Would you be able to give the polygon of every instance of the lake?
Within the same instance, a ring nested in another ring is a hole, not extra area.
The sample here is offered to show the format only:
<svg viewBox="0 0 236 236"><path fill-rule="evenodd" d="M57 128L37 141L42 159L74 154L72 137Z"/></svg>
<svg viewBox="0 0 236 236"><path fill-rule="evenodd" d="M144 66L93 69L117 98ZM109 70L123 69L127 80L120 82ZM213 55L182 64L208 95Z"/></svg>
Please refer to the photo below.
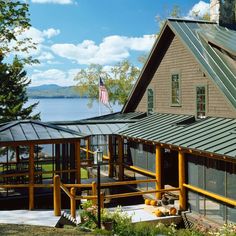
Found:
<svg viewBox="0 0 236 236"><path fill-rule="evenodd" d="M78 120L96 116L99 116L99 106L98 101L94 101L92 107L88 107L88 98L45 98L41 99L30 99L26 105L32 104L39 101L39 105L37 107L34 111L34 113L41 112L41 121L65 121ZM100 105L101 115L110 114L110 110L102 104ZM116 104L112 106L113 112L117 112L123 109L121 105Z"/></svg>

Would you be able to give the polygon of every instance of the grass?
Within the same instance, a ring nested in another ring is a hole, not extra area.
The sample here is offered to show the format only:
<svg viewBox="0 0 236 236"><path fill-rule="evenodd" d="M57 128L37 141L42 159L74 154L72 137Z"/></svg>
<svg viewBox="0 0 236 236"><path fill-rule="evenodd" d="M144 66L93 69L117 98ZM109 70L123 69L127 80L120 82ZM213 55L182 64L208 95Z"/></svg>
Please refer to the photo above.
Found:
<svg viewBox="0 0 236 236"><path fill-rule="evenodd" d="M38 236L36 235L44 236L71 235L87 235L85 236L94 235L92 234L79 231L78 232L78 228L74 227L58 228L49 227L37 226L24 225L10 224L0 224L0 234L6 236L4 235L19 236L32 236L30 235Z"/></svg>

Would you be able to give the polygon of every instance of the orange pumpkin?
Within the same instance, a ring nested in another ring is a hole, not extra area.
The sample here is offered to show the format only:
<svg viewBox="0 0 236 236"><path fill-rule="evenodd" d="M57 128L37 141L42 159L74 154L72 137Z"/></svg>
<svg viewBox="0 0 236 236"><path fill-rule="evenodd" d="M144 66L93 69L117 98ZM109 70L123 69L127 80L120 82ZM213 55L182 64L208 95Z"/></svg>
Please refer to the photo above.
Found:
<svg viewBox="0 0 236 236"><path fill-rule="evenodd" d="M176 215L177 211L178 210L174 207L171 207L169 210L169 214L172 215Z"/></svg>
<svg viewBox="0 0 236 236"><path fill-rule="evenodd" d="M150 205L155 206L157 205L157 201L155 200L151 200L150 203Z"/></svg>
<svg viewBox="0 0 236 236"><path fill-rule="evenodd" d="M159 210L157 210L154 212L157 217L162 217L163 215L162 211L158 209Z"/></svg>
<svg viewBox="0 0 236 236"><path fill-rule="evenodd" d="M150 205L151 200L149 199L145 199L145 203L146 205Z"/></svg>

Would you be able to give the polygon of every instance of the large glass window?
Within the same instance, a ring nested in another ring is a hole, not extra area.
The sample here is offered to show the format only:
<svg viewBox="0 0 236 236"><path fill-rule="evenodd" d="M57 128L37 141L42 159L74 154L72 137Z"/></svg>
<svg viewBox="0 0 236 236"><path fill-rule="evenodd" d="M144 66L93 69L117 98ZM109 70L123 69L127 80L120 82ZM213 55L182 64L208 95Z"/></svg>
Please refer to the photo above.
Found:
<svg viewBox="0 0 236 236"><path fill-rule="evenodd" d="M202 188L204 187L204 158L197 156L193 155L189 155L188 158L188 183L192 185L197 187Z"/></svg>
<svg viewBox="0 0 236 236"><path fill-rule="evenodd" d="M225 161L193 155L187 154L187 169L188 167L187 176L187 183L189 184L219 195L233 199L236 199L236 189L235 185L236 175L236 163L225 162ZM211 219L217 222L236 222L236 207L229 205L225 204L214 199L189 190L188 193L188 202L191 210L207 216Z"/></svg>
<svg viewBox="0 0 236 236"><path fill-rule="evenodd" d="M148 87L147 94L147 111L148 113L152 113L154 110L154 94L153 89L149 88Z"/></svg>
<svg viewBox="0 0 236 236"><path fill-rule="evenodd" d="M206 87L204 86L197 86L196 89L196 96L197 114L197 118L205 118L206 116Z"/></svg>
<svg viewBox="0 0 236 236"><path fill-rule="evenodd" d="M205 173L206 177L206 190L216 193L216 194L225 196L225 162L208 158L207 160L207 164Z"/></svg>
<svg viewBox="0 0 236 236"><path fill-rule="evenodd" d="M181 105L180 96L180 78L179 74L172 74L171 79L171 104L174 105Z"/></svg>

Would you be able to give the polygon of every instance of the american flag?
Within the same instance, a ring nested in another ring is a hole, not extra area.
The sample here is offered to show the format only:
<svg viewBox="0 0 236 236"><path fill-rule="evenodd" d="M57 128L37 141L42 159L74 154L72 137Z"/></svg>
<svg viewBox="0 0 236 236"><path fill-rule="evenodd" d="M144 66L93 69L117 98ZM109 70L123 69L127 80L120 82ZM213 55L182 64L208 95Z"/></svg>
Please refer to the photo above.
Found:
<svg viewBox="0 0 236 236"><path fill-rule="evenodd" d="M99 98L100 102L101 102L105 105L109 105L109 101L108 92L100 76L99 85Z"/></svg>

